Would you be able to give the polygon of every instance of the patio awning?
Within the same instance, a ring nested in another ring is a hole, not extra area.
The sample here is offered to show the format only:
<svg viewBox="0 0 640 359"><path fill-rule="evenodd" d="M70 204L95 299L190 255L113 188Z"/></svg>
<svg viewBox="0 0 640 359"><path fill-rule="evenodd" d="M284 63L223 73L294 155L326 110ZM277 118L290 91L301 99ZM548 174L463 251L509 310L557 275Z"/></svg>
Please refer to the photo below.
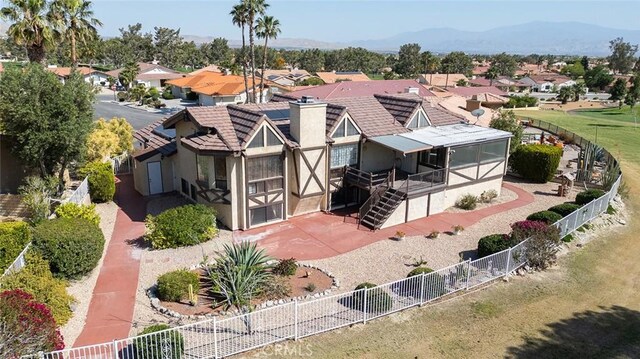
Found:
<svg viewBox="0 0 640 359"><path fill-rule="evenodd" d="M443 126L423 128L412 132L399 135L399 137L403 137L433 147L449 147L490 141L494 140L505 139L512 137L510 132L468 124L456 124Z"/></svg>
<svg viewBox="0 0 640 359"><path fill-rule="evenodd" d="M369 141L376 143L393 150L404 154L408 154L431 149L433 146L405 137L401 135L386 135L382 136L378 136L369 138Z"/></svg>

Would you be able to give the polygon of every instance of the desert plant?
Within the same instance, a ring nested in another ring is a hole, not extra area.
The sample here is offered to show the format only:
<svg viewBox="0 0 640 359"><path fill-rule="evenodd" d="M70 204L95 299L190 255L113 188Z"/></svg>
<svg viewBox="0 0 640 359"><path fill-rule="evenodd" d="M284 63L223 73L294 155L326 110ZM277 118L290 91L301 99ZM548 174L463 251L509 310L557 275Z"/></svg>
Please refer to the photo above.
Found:
<svg viewBox="0 0 640 359"><path fill-rule="evenodd" d="M478 257L482 258L489 255L500 252L514 246L519 242L513 240L509 235L505 234L492 234L487 236L482 237L478 242Z"/></svg>
<svg viewBox="0 0 640 359"><path fill-rule="evenodd" d="M384 290L373 283L365 282L355 287L352 298L354 306L357 309L371 313L376 313L385 312L391 309L393 304L391 296ZM365 307L365 296L366 298L366 310Z"/></svg>
<svg viewBox="0 0 640 359"><path fill-rule="evenodd" d="M6 275L0 279L0 286L5 290L20 289L30 294L34 297L35 301L46 304L49 308L57 324L61 326L67 323L73 314L69 306L76 300L67 293L66 286L67 287L66 281L60 279L54 278L50 270L48 261L44 260L40 254L29 251L26 257L26 266L17 272Z"/></svg>
<svg viewBox="0 0 640 359"><path fill-rule="evenodd" d="M309 283L303 288L308 292L314 292L316 289L316 285L313 283Z"/></svg>
<svg viewBox="0 0 640 359"><path fill-rule="evenodd" d="M84 177L88 176L89 191L92 201L99 202L108 202L112 201L115 194L115 178L111 164L112 163L96 162L91 162L79 170L79 174Z"/></svg>
<svg viewBox="0 0 640 359"><path fill-rule="evenodd" d="M174 248L198 244L206 241L214 237L218 232L215 219L216 213L214 209L200 204L187 205L167 210L156 216L148 215L145 220L146 228L145 240L150 243L154 249L159 249Z"/></svg>
<svg viewBox="0 0 640 359"><path fill-rule="evenodd" d="M98 226L100 223L100 218L95 209L95 204L85 205L81 205L71 202L67 202L69 203L64 203L57 207L54 212L58 218L82 218Z"/></svg>
<svg viewBox="0 0 640 359"><path fill-rule="evenodd" d="M406 234L405 232L401 231L399 231L399 230L395 232L395 238L400 240L405 238Z"/></svg>
<svg viewBox="0 0 640 359"><path fill-rule="evenodd" d="M440 232L436 230L432 230L427 236L427 238L434 239L438 238L440 234Z"/></svg>
<svg viewBox="0 0 640 359"><path fill-rule="evenodd" d="M494 199L498 197L497 191L493 190L486 190L488 191L483 191L480 196L480 201L484 203L491 203Z"/></svg>
<svg viewBox="0 0 640 359"><path fill-rule="evenodd" d="M184 349L184 339L181 333L176 330L171 330L171 326L164 324L156 324L147 327L141 332L138 335L134 342L135 349L137 358L153 358L160 357L164 359L183 359Z"/></svg>
<svg viewBox="0 0 640 359"><path fill-rule="evenodd" d="M414 262L410 264L414 267L420 267L426 265L427 265L428 262L421 255L419 259L414 259Z"/></svg>
<svg viewBox="0 0 640 359"><path fill-rule="evenodd" d="M564 217L563 216L555 212L547 210L548 211L541 211L533 213L526 218L527 220L534 221L540 221L545 223L548 225L552 224L562 219Z"/></svg>
<svg viewBox="0 0 640 359"><path fill-rule="evenodd" d="M475 196L471 194L465 194L457 200L455 204L458 208L466 210L472 210L476 208L478 200L478 197Z"/></svg>
<svg viewBox="0 0 640 359"><path fill-rule="evenodd" d="M460 234L463 230L464 232L464 227L460 225L455 225L451 227L454 234Z"/></svg>
<svg viewBox="0 0 640 359"><path fill-rule="evenodd" d="M161 275L157 280L157 290L158 298L164 301L179 302L189 298L190 290L190 285L193 292L197 293L200 289L199 278L198 274L184 269L180 269Z"/></svg>
<svg viewBox="0 0 640 359"><path fill-rule="evenodd" d="M565 217L569 215L579 209L581 206L578 205L574 203L564 203L549 208L548 210L557 213L563 217Z"/></svg>
<svg viewBox="0 0 640 359"><path fill-rule="evenodd" d="M19 289L5 291L0 293L0 358L16 358L42 351L60 350L64 348L64 341L49 308L44 304L34 300L32 295Z"/></svg>
<svg viewBox="0 0 640 359"><path fill-rule="evenodd" d="M280 259L278 263L274 266L272 270L273 274L281 276L292 276L295 274L298 267L295 258L290 258L288 259Z"/></svg>
<svg viewBox="0 0 640 359"><path fill-rule="evenodd" d="M265 298L269 300L278 300L287 297L291 295L291 288L286 278L277 276L271 276L264 282L260 289L260 296Z"/></svg>
<svg viewBox="0 0 640 359"><path fill-rule="evenodd" d="M511 234L511 238L518 243L528 238L532 235L539 232L544 232L548 226L545 222L537 221L526 220L522 221L516 222L511 225L512 230Z"/></svg>
<svg viewBox="0 0 640 359"><path fill-rule="evenodd" d="M88 273L95 268L102 255L105 241L102 231L94 224L82 218L60 218L40 223L33 231L33 247L43 255L49 262L51 270L56 276L68 279L78 278Z"/></svg>
<svg viewBox="0 0 640 359"><path fill-rule="evenodd" d="M417 267L419 268L415 268L408 273L407 278L419 275L426 274L433 272L433 269L426 267Z"/></svg>
<svg viewBox="0 0 640 359"><path fill-rule="evenodd" d="M36 224L48 218L51 214L51 209L50 198L54 196L59 183L57 178L50 176L44 178L36 176L32 176L25 178L24 183L19 189L19 193L22 195L22 200L26 207L29 213L31 223Z"/></svg>
<svg viewBox="0 0 640 359"><path fill-rule="evenodd" d="M584 205L604 195L605 191L598 189L588 189L577 194L575 200L576 204L580 205Z"/></svg>
<svg viewBox="0 0 640 359"><path fill-rule="evenodd" d="M514 171L526 179L540 183L545 183L552 180L558 168L562 154L562 149L558 147L540 144L520 145L510 157L510 165Z"/></svg>
<svg viewBox="0 0 640 359"><path fill-rule="evenodd" d="M29 226L26 222L18 221L13 222L0 222L0 273L3 273L13 262L31 240L31 232Z"/></svg>

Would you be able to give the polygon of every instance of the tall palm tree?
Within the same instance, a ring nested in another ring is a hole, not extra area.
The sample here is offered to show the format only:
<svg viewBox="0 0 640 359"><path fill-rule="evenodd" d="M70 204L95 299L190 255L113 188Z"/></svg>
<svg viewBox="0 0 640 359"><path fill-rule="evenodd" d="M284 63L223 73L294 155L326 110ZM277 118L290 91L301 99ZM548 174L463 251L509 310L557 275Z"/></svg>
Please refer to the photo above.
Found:
<svg viewBox="0 0 640 359"><path fill-rule="evenodd" d="M78 63L77 54L77 43L86 46L88 42L97 38L97 32L96 27L102 26L102 22L95 18L91 9L92 3L86 0L54 0L51 5L56 15L61 26L66 29L64 35L70 42L71 48L71 60L73 68L76 68Z"/></svg>
<svg viewBox="0 0 640 359"><path fill-rule="evenodd" d="M0 14L3 19L13 22L8 29L7 33L17 45L25 46L28 58L30 62L34 62L43 63L46 56L46 49L52 46L58 37L59 33L56 25L56 16L49 5L46 0L6 0L7 5L0 10Z"/></svg>
<svg viewBox="0 0 640 359"><path fill-rule="evenodd" d="M242 46L241 50L242 62L244 81L246 96L245 102L249 102L249 92L247 70L246 46L245 33L245 28L248 22L248 14L245 5L243 3L233 6L232 11L229 13L232 17L232 23L237 26L241 28L242 36Z"/></svg>
<svg viewBox="0 0 640 359"><path fill-rule="evenodd" d="M253 99L254 103L256 102L255 89L256 89L255 82L255 43L254 39L255 35L255 24L256 16L260 16L264 14L269 5L265 0L242 0L242 4L246 7L248 16L249 38L250 53L252 76L252 87Z"/></svg>
<svg viewBox="0 0 640 359"><path fill-rule="evenodd" d="M261 100L263 96L265 78L265 73L267 61L268 40L269 38L276 39L279 34L281 33L279 20L276 19L272 16L264 16L257 20L256 30L256 34L258 38L264 38L263 59L261 77L260 89L259 94Z"/></svg>

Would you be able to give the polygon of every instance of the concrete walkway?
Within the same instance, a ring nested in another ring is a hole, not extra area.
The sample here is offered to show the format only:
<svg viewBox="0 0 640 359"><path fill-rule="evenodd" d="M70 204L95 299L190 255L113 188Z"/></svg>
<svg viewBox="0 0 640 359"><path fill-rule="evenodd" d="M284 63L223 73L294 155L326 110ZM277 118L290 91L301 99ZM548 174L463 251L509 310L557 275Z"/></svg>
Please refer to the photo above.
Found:
<svg viewBox="0 0 640 359"><path fill-rule="evenodd" d="M404 231L407 236L426 235L435 230L442 232L450 231L452 226L461 225L466 228L489 216L501 213L530 204L534 201L534 196L520 188L511 184L503 183L503 187L515 192L519 198L512 201L487 207L477 210L458 213L442 213L383 229L374 232L362 226L358 229L356 218L342 216L330 213L324 213L320 212L292 218L284 222L248 230L235 232L233 238L237 241L246 240L255 241L271 255L278 258L295 258L299 260L315 260L336 256L394 236L397 231Z"/></svg>
<svg viewBox="0 0 640 359"><path fill-rule="evenodd" d="M92 296L83 330L75 342L74 347L106 342L116 339L125 338L129 336L133 314L140 267L140 256L136 255L134 242L144 234L144 219L146 212L146 204L143 197L136 192L133 185L133 176L124 174L117 179L117 188L115 202L120 206L116 218L114 231L105 256Z"/></svg>

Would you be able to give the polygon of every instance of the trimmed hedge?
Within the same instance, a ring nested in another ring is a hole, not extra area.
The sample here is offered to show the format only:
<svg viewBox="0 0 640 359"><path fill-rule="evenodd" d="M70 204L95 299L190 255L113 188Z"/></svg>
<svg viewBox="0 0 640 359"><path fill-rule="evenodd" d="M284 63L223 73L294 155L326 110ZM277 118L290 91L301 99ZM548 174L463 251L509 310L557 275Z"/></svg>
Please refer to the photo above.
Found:
<svg viewBox="0 0 640 359"><path fill-rule="evenodd" d="M392 308L392 299L390 295L381 288L380 288L375 284L367 282L357 285L354 290L356 291L353 295L353 303L356 309L364 311L364 295L365 297L364 291L358 291L361 289L370 288L366 294L366 309L368 313L377 312L386 312Z"/></svg>
<svg viewBox="0 0 640 359"><path fill-rule="evenodd" d="M407 278L424 274L427 274L433 272L433 269L426 267L417 267L409 272L407 276Z"/></svg>
<svg viewBox="0 0 640 359"><path fill-rule="evenodd" d="M204 242L214 237L218 231L215 218L216 212L213 208L200 204L187 205L170 209L156 216L148 215L145 221L147 228L145 239L155 249L162 249L189 246Z"/></svg>
<svg viewBox="0 0 640 359"><path fill-rule="evenodd" d="M135 339L134 343L137 358L154 358L161 357L164 359L183 359L184 349L184 338L178 331L172 330L161 335L161 337L149 336ZM165 324L156 324L145 328L143 331L138 334L140 336L170 329L172 328ZM167 348L173 349L168 353L164 350Z"/></svg>
<svg viewBox="0 0 640 359"><path fill-rule="evenodd" d="M558 168L562 154L562 149L558 147L540 144L533 144L529 145L520 145L510 157L510 163L513 170L526 179L540 183L545 183L552 180Z"/></svg>
<svg viewBox="0 0 640 359"><path fill-rule="evenodd" d="M157 279L157 288L158 298L164 301L178 302L189 297L189 285L192 285L194 294L197 294L200 289L199 279L198 275L185 269L181 269L163 274Z"/></svg>
<svg viewBox="0 0 640 359"><path fill-rule="evenodd" d="M17 221L15 222L0 222L0 274L2 274L13 262L31 240L31 234L29 226L26 222Z"/></svg>
<svg viewBox="0 0 640 359"><path fill-rule="evenodd" d="M584 205L604 195L606 193L602 190L598 189L589 189L584 191L577 194L576 197L575 202L579 205Z"/></svg>
<svg viewBox="0 0 640 359"><path fill-rule="evenodd" d="M85 205L80 205L72 202L68 202L60 205L55 209L55 213L58 218L83 218L99 227L100 222L100 218L95 209L95 204Z"/></svg>
<svg viewBox="0 0 640 359"><path fill-rule="evenodd" d="M33 231L33 246L49 261L51 270L56 276L68 279L75 279L87 274L95 268L103 252L105 241L102 231L94 224L82 218L59 218L44 222L35 227Z"/></svg>
<svg viewBox="0 0 640 359"><path fill-rule="evenodd" d="M486 236L482 237L478 242L478 255L480 258L494 254L502 251L514 246L517 242L513 241L509 235L505 234L493 234Z"/></svg>
<svg viewBox="0 0 640 359"><path fill-rule="evenodd" d="M115 177L113 173L113 169L110 163L96 162L91 162L79 170L79 174L84 177L89 176L88 182L89 186L89 191L92 201L100 203L112 201L115 194Z"/></svg>
<svg viewBox="0 0 640 359"><path fill-rule="evenodd" d="M548 208L549 211L557 213L563 217L565 217L569 215L579 209L581 206L574 203L564 203Z"/></svg>
<svg viewBox="0 0 640 359"><path fill-rule="evenodd" d="M57 324L61 326L67 323L72 316L72 312L69 306L76 301L66 290L67 285L66 281L60 279L54 278L49 267L49 262L44 259L39 254L29 251L26 257L26 261L27 265L19 271L5 276L0 279L0 283L3 290L21 289L32 295L37 302L41 302L48 306Z"/></svg>
<svg viewBox="0 0 640 359"><path fill-rule="evenodd" d="M563 216L555 212L547 210L548 211L541 211L533 213L526 218L527 220L534 221L540 221L545 223L548 225L552 224L562 219L564 217Z"/></svg>

